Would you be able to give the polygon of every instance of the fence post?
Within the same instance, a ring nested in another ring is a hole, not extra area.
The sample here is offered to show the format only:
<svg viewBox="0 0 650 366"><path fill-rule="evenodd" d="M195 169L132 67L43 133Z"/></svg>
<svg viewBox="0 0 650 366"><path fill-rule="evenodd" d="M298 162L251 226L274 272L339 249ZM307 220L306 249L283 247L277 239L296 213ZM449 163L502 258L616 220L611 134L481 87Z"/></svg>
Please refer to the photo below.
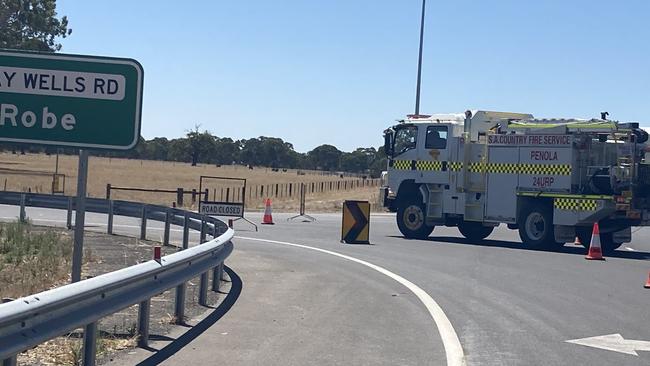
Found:
<svg viewBox="0 0 650 366"><path fill-rule="evenodd" d="M204 196L203 201L206 202L204 201L209 201L209 190L210 189L206 188L204 194ZM201 201L201 198L198 199Z"/></svg>
<svg viewBox="0 0 650 366"><path fill-rule="evenodd" d="M85 326L84 334L83 349L83 366L94 366L96 361L96 345L97 327L97 323L93 322Z"/></svg>
<svg viewBox="0 0 650 366"><path fill-rule="evenodd" d="M150 309L150 298L139 303L138 312L138 331L139 335L138 342L138 346L143 348L148 347L149 333Z"/></svg>
<svg viewBox="0 0 650 366"><path fill-rule="evenodd" d="M147 206L143 204L142 209L141 220L141 224L140 239L142 240L146 240L147 219Z"/></svg>
<svg viewBox="0 0 650 366"><path fill-rule="evenodd" d="M72 229L72 216L73 202L73 198L69 196L68 200L67 219L66 223L67 227L69 230Z"/></svg>
<svg viewBox="0 0 650 366"><path fill-rule="evenodd" d="M192 189L191 194L191 198L192 204L195 204L196 202L197 191L196 189Z"/></svg>
<svg viewBox="0 0 650 366"><path fill-rule="evenodd" d="M229 202L230 190L230 188L226 188L226 198L225 202Z"/></svg>
<svg viewBox="0 0 650 366"><path fill-rule="evenodd" d="M163 245L165 245L165 246L169 245L170 235L170 215L169 211L166 211L165 214L164 232L163 241Z"/></svg>
<svg viewBox="0 0 650 366"><path fill-rule="evenodd" d="M110 200L111 192L111 185L109 182L106 186L106 200Z"/></svg>
<svg viewBox="0 0 650 366"><path fill-rule="evenodd" d="M109 200L108 203L108 213L107 232L109 234L113 234L114 205L114 204L113 200Z"/></svg>
<svg viewBox="0 0 650 366"><path fill-rule="evenodd" d="M25 209L26 199L26 195L23 193L20 198L20 203L19 220L22 224L23 223L26 221L26 213Z"/></svg>
<svg viewBox="0 0 650 366"><path fill-rule="evenodd" d="M181 207L183 206L184 202L184 189L182 188L177 188L177 199L176 201L178 206Z"/></svg>

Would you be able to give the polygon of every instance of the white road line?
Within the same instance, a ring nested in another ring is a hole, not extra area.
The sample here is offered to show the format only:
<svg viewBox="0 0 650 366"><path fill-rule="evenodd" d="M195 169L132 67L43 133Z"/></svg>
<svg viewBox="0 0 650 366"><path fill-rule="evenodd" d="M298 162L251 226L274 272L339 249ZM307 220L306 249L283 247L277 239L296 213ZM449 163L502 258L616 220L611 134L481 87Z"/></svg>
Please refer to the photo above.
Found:
<svg viewBox="0 0 650 366"><path fill-rule="evenodd" d="M364 265L381 273L391 278L406 287L418 297L428 310L436 325L442 340L445 351L447 363L448 366L456 366L465 365L465 359L463 350L459 339L451 323L442 309L433 298L418 286L404 278L384 268L368 262L350 256L327 250L304 245L286 242L248 237L235 236L236 239L265 242L296 247L306 249L312 250L335 256Z"/></svg>

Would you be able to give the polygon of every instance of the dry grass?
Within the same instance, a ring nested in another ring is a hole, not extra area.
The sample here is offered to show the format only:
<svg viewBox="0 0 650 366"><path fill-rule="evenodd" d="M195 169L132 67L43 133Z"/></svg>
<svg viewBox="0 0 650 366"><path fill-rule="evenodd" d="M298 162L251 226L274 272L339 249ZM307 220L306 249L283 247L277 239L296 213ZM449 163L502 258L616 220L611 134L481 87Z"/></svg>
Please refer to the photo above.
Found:
<svg viewBox="0 0 650 366"><path fill-rule="evenodd" d="M291 170L274 172L269 168L256 167L252 170L242 166L220 166L201 164L194 167L185 163L94 157L90 157L89 164L88 193L90 197L105 197L107 183L119 187L130 187L151 188L175 190L179 187L188 189L199 188L199 179L200 175L242 178L247 179L247 186L267 185L271 185L287 183L303 183L341 181L340 176L313 172L300 175L297 170ZM52 175L55 169L55 155L35 154L17 155L19 154L0 153L0 189L6 188L11 191L28 191L46 193L51 193ZM364 187L337 191L316 192L307 194L307 207L314 211L330 211L340 206L343 199L356 199L373 200L377 187ZM153 193L113 191L110 198L168 205L177 199L174 193ZM59 162L59 172L66 175L65 195L72 195L76 193L77 166L77 157L61 155ZM285 197L274 198L274 208L289 211L298 209L299 203L295 184L293 198ZM263 208L263 197L249 198L246 207L256 209ZM190 203L190 196L185 196L186 203ZM215 185L207 186L212 193ZM346 177L348 181L356 178Z"/></svg>
<svg viewBox="0 0 650 366"><path fill-rule="evenodd" d="M82 351L82 332L78 331L67 336L55 338L18 355L18 364L29 365L55 365L74 366L81 365L83 356ZM97 357L100 358L106 354L135 347L137 342L137 336L134 335L127 338L119 338L108 336L97 337Z"/></svg>
<svg viewBox="0 0 650 366"><path fill-rule="evenodd" d="M62 232L51 229L33 228L29 224L13 223L0 223L0 298L16 298L46 290L69 281L69 269L72 251L72 241L67 232Z"/></svg>

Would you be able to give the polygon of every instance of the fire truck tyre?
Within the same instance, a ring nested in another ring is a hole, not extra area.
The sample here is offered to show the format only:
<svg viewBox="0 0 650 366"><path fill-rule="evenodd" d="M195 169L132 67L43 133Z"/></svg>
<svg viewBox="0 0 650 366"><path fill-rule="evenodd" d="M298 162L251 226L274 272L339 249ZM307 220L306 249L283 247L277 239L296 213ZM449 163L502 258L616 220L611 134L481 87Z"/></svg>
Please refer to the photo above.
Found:
<svg viewBox="0 0 650 366"><path fill-rule="evenodd" d="M540 205L531 204L524 207L521 213L519 225L519 232L522 242L528 247L537 249L556 248L564 243L557 243L554 238L554 232L552 220L552 212L550 208Z"/></svg>
<svg viewBox="0 0 650 366"><path fill-rule="evenodd" d="M610 254L620 247L623 243L614 242L613 237L613 233L600 233L601 244L601 248L604 254ZM583 228L581 227L576 230L577 231L577 235L580 240L581 244L587 249L589 248L591 242L592 232L592 228Z"/></svg>
<svg viewBox="0 0 650 366"><path fill-rule="evenodd" d="M466 238L471 241L480 241L484 239L490 235L495 227L488 226L484 226L479 222L470 222L464 221L458 224L458 228L461 234Z"/></svg>
<svg viewBox="0 0 650 366"><path fill-rule="evenodd" d="M397 222L399 230L406 238L425 239L432 233L434 226L428 226L425 221L426 217L424 205L415 200L411 200L405 204L398 207L397 214Z"/></svg>

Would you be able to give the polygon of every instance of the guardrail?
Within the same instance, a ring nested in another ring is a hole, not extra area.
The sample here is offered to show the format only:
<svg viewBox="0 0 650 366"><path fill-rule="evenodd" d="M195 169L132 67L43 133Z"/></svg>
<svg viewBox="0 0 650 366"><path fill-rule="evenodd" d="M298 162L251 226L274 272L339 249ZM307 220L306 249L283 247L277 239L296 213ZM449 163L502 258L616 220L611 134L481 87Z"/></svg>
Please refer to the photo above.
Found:
<svg viewBox="0 0 650 366"><path fill-rule="evenodd" d="M176 286L175 317L177 323L184 322L186 282L192 278L200 275L199 303L206 306L210 271L212 271L212 291L219 291L224 261L233 250L232 239L234 231L218 219L178 209L132 202L86 198L86 211L107 214L107 233L113 233L113 215L141 218L140 238L145 239L148 219L165 222L163 244L169 244L170 225L178 225L183 227L182 251L161 258L160 262L152 260L92 278L28 296L0 305L0 357L4 366L16 364L16 354L78 328L84 327L83 365L95 365L97 320L139 303L138 319L139 347L148 346L149 328L150 298ZM72 197L16 192L0 192L0 203L20 206L19 220L26 220L25 207L33 207L68 210L67 221L69 229L76 200ZM200 245L189 247L189 229L200 231ZM206 241L207 235L213 236L212 240Z"/></svg>

